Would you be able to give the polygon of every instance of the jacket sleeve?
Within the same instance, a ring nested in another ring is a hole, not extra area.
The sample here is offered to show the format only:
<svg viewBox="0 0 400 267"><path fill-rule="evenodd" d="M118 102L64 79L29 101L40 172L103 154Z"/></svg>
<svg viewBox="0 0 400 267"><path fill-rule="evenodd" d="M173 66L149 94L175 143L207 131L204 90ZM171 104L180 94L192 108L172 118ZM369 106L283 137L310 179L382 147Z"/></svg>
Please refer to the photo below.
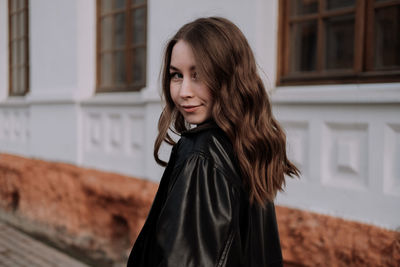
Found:
<svg viewBox="0 0 400 267"><path fill-rule="evenodd" d="M235 189L224 174L208 159L200 154L189 157L175 175L167 199L158 219L156 229L156 244L162 255L161 266L224 266L225 257L228 252L235 232L233 229L235 224L233 220L238 197Z"/></svg>

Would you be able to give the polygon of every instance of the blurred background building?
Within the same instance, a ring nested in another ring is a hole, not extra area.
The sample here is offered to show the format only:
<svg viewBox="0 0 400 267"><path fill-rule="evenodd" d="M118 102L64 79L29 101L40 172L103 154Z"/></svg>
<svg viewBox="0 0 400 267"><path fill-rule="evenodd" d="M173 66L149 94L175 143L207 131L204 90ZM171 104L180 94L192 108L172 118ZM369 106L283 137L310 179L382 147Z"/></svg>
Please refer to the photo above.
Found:
<svg viewBox="0 0 400 267"><path fill-rule="evenodd" d="M46 173L55 170L51 162L69 163L76 167L75 173L81 168L93 168L101 171L89 175L96 178L102 170L112 180L111 172L158 182L163 170L153 160L153 144L157 131L157 122L162 107L158 80L164 46L168 39L185 23L202 16L222 16L231 20L241 28L253 49L263 77L271 97L274 113L287 132L289 156L302 171L301 180L288 180L286 191L278 196L277 205L293 208L300 212L329 215L339 225L348 221L370 225L366 233L375 227L399 232L400 224L400 0L255 0L251 1L227 0L212 1L152 0L0 0L0 154L0 185L3 178L3 208L3 217L11 221L13 217L36 219L25 212L18 211L25 197L16 183L13 190L7 191L4 186L11 183L9 169L18 168L13 162L27 160L33 164L22 177L27 177L30 170L41 166L41 183L46 183ZM123 236L130 224L127 217L116 215L111 220L123 230L115 235ZM390 256L394 264L399 250L399 240L390 235ZM170 149L166 147L163 152L166 160ZM137 231L130 234L129 246ZM8 201L17 206L10 210ZM92 186L103 181L94 179ZM117 185L112 194L119 194ZM284 232L286 226L279 226Z"/></svg>

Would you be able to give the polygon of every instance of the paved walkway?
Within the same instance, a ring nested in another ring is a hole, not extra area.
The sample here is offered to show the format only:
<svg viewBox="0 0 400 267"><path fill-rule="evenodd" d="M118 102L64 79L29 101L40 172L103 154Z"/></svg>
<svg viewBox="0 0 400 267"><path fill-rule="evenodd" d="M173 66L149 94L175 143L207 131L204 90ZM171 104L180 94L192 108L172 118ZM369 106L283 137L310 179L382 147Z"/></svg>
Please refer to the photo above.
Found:
<svg viewBox="0 0 400 267"><path fill-rule="evenodd" d="M0 221L0 267L78 267L88 267L88 266L55 249L44 244L24 234L5 224Z"/></svg>

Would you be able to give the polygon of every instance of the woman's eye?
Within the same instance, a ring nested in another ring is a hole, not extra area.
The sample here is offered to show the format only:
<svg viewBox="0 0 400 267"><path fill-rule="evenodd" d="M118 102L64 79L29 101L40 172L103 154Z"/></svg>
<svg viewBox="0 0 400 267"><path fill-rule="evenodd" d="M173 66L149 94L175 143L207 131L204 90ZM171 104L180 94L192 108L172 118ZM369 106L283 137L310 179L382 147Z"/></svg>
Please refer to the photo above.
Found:
<svg viewBox="0 0 400 267"><path fill-rule="evenodd" d="M192 79L195 80L199 79L198 78L198 76L197 72L194 72L192 75Z"/></svg>
<svg viewBox="0 0 400 267"><path fill-rule="evenodd" d="M175 80L182 79L183 77L183 75L182 74L177 72L172 72L174 73L170 73L170 75L171 79Z"/></svg>

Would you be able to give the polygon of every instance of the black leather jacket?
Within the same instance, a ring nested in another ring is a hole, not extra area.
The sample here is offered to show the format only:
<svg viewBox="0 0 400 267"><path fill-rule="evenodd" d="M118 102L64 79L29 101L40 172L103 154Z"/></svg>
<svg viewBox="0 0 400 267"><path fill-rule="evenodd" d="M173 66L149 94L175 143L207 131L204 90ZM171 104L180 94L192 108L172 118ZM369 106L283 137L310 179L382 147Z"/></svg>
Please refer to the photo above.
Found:
<svg viewBox="0 0 400 267"><path fill-rule="evenodd" d="M161 180L158 191L145 224L134 245L128 261L128 267L139 266L151 267L156 266L244 266L248 267L257 266L282 266L282 257L274 207L273 203L268 203L266 208L249 204L248 195L243 188L232 146L225 134L213 123L208 122L182 134L180 141L173 148L169 162Z"/></svg>

